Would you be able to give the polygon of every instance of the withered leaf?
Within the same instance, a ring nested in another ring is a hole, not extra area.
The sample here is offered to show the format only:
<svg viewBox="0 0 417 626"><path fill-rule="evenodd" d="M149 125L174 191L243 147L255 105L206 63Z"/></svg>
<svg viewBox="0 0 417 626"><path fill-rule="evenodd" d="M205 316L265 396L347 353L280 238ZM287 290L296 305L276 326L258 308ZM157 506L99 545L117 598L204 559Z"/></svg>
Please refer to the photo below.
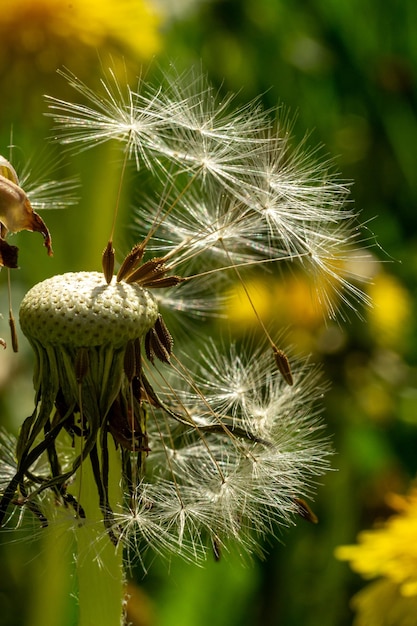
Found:
<svg viewBox="0 0 417 626"><path fill-rule="evenodd" d="M137 354L135 347L135 342L132 340L127 343L125 352L124 357L124 370L126 377L129 382L132 382L136 372L137 368L136 360Z"/></svg>
<svg viewBox="0 0 417 626"><path fill-rule="evenodd" d="M4 157L0 154L0 175L18 185L19 185L19 180L17 174L15 170L9 161Z"/></svg>
<svg viewBox="0 0 417 626"><path fill-rule="evenodd" d="M9 245L4 239L0 238L0 267L5 267L9 268L14 269L18 267L18 250L17 246Z"/></svg>
<svg viewBox="0 0 417 626"><path fill-rule="evenodd" d="M15 233L24 230L35 232L40 232L44 238L44 244L47 249L49 257L53 255L50 234L45 224L39 215L34 211L26 194L21 187L8 177L0 174L0 221L3 226L3 232L7 233L9 231ZM4 167L0 163L0 171L4 171Z"/></svg>

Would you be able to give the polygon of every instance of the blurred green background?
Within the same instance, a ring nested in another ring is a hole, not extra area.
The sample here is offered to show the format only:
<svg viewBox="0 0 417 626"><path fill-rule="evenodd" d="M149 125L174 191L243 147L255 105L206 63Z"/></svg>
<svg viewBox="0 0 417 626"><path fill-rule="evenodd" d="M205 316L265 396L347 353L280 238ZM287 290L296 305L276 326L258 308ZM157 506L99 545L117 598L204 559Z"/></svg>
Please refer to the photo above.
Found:
<svg viewBox="0 0 417 626"><path fill-rule="evenodd" d="M147 576L134 572L136 586L132 588L132 607L139 611L133 625L178 626L223 626L348 626L353 620L348 599L364 583L332 555L336 546L353 542L357 533L388 513L384 496L392 491L405 494L417 471L417 339L415 318L417 254L417 3L413 0L382 2L375 0L255 0L159 2L153 17L140 2L121 2L117 9L107 0L70 3L48 0L7 2L0 18L0 152L9 159L11 142L14 165L30 162L34 176L47 175L61 158L59 150L47 139L52 133L42 94L68 98L67 85L54 71L64 65L94 88L101 67L123 57L122 70L130 77L174 64L179 71L198 64L222 91L237 91L237 101L243 103L260 94L266 108L282 103L293 115L294 138L300 142L309 130L308 145L324 144L324 153L332 154L343 179L353 179L352 199L380 246L372 249L377 259L370 293L375 307L346 324L325 323L321 317L304 315L291 288L277 289L276 309L272 299L267 322L278 325L276 310L285 311L283 326L291 325L291 342L321 363L332 386L325 400L325 418L337 452L333 462L335 471L323 478L313 507L321 522L314 527L301 520L295 528L278 531L280 541L270 543L266 560L243 564L235 556L200 568L174 561L170 565L155 558ZM52 175L60 179L80 175L79 202L74 208L42 214L53 235L55 257L47 259L38 234L20 233L13 240L20 248L20 269L13 272L13 296L15 311L25 290L37 281L61 271L99 269L101 252L107 240L119 173L112 151L106 148L72 157L64 156ZM0 626L36 626L31 610L35 593L31 576L38 567L35 544L4 535L0 539ZM21 350L17 356L9 350L0 353L0 419L3 426L15 431L32 406L31 357L24 338L20 336ZM6 272L0 275L1 335L7 339Z"/></svg>

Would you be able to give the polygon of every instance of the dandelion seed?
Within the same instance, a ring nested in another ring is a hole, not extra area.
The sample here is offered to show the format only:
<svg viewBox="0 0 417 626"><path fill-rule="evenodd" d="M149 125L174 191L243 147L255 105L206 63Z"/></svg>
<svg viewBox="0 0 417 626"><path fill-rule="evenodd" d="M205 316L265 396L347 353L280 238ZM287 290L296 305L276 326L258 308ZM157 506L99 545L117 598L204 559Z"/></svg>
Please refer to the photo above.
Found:
<svg viewBox="0 0 417 626"><path fill-rule="evenodd" d="M144 161L148 167L152 168L152 161L148 154L164 147L157 132L164 122L158 116L153 114L153 98L147 99L146 95L135 93L128 87L123 90L113 72L109 70L110 80L107 84L103 79L103 95L98 95L69 72L61 72L71 86L85 98L91 102L92 107L82 104L74 104L47 96L53 117L61 131L61 140L63 144L70 145L78 142L86 149L109 140L114 139L126 145L129 156L134 158L137 167ZM139 91L143 83L139 83Z"/></svg>

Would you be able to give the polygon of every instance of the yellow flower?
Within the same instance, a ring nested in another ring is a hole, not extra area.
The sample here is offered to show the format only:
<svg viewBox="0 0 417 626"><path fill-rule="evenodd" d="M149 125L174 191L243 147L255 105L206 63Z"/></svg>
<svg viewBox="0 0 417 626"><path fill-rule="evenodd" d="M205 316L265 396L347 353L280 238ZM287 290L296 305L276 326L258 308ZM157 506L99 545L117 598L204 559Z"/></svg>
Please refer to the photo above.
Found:
<svg viewBox="0 0 417 626"><path fill-rule="evenodd" d="M264 281L258 279L254 279L245 283L245 288L237 282L226 294L228 305L228 317L236 327L240 330L250 327L255 327L257 323L257 319L254 313L253 306L255 307L258 314L262 319L267 319L270 317L272 305L271 290L271 285ZM250 302L247 296L248 292L250 296Z"/></svg>
<svg viewBox="0 0 417 626"><path fill-rule="evenodd" d="M29 125L43 112L43 94L59 90L60 97L65 97L63 80L56 77L56 69L66 66L83 80L100 74L100 59L107 64L111 56L116 74L125 73L125 64L130 71L129 60L136 73L141 62L151 59L159 50L161 43L159 28L160 19L148 0L121 0L117 3L110 0L3 0L0 16L0 88L2 95L0 106L0 116L4 122L17 122L20 118ZM118 62L113 59L124 59Z"/></svg>
<svg viewBox="0 0 417 626"><path fill-rule="evenodd" d="M81 43L99 50L104 46L110 45L124 49L141 58L151 56L159 47L159 37L157 33L158 20L150 5L142 0L121 0L116 3L105 0L73 0L66 2L58 0L6 0L6 5L0 13L0 29L2 44L1 58L3 62L13 49L20 56L27 54L34 55L39 66L48 69L55 69L56 63L55 54L59 53L57 47L60 41L66 49ZM49 45L55 40L55 46Z"/></svg>
<svg viewBox="0 0 417 626"><path fill-rule="evenodd" d="M380 578L378 581L368 586L353 598L353 605L361 614L358 624L395 624L406 623L411 626L417 624L417 519L417 489L413 489L408 496L390 495L389 505L398 512L384 523L371 530L359 533L357 545L340 546L336 550L336 558L349 561L352 569L366 579ZM387 598L387 593L391 598L390 605L393 612L404 613L404 607L412 607L415 621L389 621L385 611L381 609L381 599ZM398 607L392 607L395 598Z"/></svg>
<svg viewBox="0 0 417 626"><path fill-rule="evenodd" d="M352 626L417 626L417 596L406 597L402 596L398 586L387 579L381 579L368 585L353 597L351 604L356 613L356 616Z"/></svg>
<svg viewBox="0 0 417 626"><path fill-rule="evenodd" d="M409 293L396 277L383 273L379 273L374 279L373 283L369 289L369 293L373 306L369 311L368 317L372 329L379 345L390 348L396 348L400 342L405 340L411 317L411 298Z"/></svg>
<svg viewBox="0 0 417 626"><path fill-rule="evenodd" d="M267 323L277 320L281 328L291 324L312 329L323 321L323 312L320 307L315 306L313 288L308 280L300 275L290 275L283 280L255 278L246 282L245 286L258 313ZM248 327L256 325L256 318L243 286L237 283L225 294L228 301L228 317L241 328Z"/></svg>

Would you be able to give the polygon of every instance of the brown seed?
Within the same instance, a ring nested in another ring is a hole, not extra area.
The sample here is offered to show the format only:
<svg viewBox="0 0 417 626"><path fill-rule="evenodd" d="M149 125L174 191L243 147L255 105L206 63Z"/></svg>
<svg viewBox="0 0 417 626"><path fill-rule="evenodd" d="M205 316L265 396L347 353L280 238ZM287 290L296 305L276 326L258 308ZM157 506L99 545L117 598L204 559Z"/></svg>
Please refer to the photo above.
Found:
<svg viewBox="0 0 417 626"><path fill-rule="evenodd" d="M146 333L144 343L146 356L148 360L152 363L154 363L155 356L156 356L154 351L153 348L151 337L152 332L156 332L152 329Z"/></svg>
<svg viewBox="0 0 417 626"><path fill-rule="evenodd" d="M145 263L138 268L126 277L125 281L128 283L135 283L143 285L148 281L163 277L166 271L164 261L163 259L158 257L150 260Z"/></svg>
<svg viewBox="0 0 417 626"><path fill-rule="evenodd" d="M170 353L160 339L154 327L149 330L145 337L145 349L148 360L152 363L154 363L155 357L159 359L162 362L169 364L170 362Z"/></svg>
<svg viewBox="0 0 417 626"><path fill-rule="evenodd" d="M219 542L216 538L212 538L212 543L213 555L216 562L219 562L221 558L221 550Z"/></svg>
<svg viewBox="0 0 417 626"><path fill-rule="evenodd" d="M275 362L281 374L289 386L293 385L293 378L290 364L288 358L282 350L278 348L274 344L273 350Z"/></svg>
<svg viewBox="0 0 417 626"><path fill-rule="evenodd" d="M298 498L294 498L294 502L296 503L297 507L296 512L304 519L314 524L318 524L318 519L314 512L311 509L304 499Z"/></svg>
<svg viewBox="0 0 417 626"><path fill-rule="evenodd" d="M112 244L112 242L110 239L107 245L103 252L102 257L102 266L105 279L108 285L111 281L113 276L114 269L115 255L115 251Z"/></svg>
<svg viewBox="0 0 417 626"><path fill-rule="evenodd" d="M126 257L123 262L117 274L117 282L119 282L131 273L138 265L142 259L144 254L145 248L143 243L139 243L134 246L130 252Z"/></svg>
<svg viewBox="0 0 417 626"><path fill-rule="evenodd" d="M142 283L144 287L153 288L166 288L176 286L182 282L186 280L182 277L174 275L170 276L166 276L159 278L149 280Z"/></svg>
<svg viewBox="0 0 417 626"><path fill-rule="evenodd" d="M159 315L155 323L154 328L159 340L164 348L168 356L172 355L173 339L161 315Z"/></svg>

